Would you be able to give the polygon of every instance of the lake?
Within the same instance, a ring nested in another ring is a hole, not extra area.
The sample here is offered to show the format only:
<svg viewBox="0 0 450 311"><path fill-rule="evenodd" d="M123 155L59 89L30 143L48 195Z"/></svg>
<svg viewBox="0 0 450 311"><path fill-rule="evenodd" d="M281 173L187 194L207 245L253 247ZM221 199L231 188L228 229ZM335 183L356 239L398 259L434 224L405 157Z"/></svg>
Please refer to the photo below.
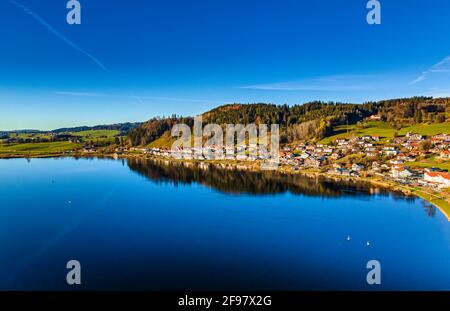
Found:
<svg viewBox="0 0 450 311"><path fill-rule="evenodd" d="M450 222L438 209L417 198L409 198L361 184L340 183L270 172L247 172L204 165L170 163L165 161L131 159L127 160L51 158L0 160L0 290L307 290L450 290ZM82 285L70 286L66 284L66 263L72 259L80 261ZM369 260L378 260L381 265L381 285L368 285L365 278L369 270L366 265Z"/></svg>

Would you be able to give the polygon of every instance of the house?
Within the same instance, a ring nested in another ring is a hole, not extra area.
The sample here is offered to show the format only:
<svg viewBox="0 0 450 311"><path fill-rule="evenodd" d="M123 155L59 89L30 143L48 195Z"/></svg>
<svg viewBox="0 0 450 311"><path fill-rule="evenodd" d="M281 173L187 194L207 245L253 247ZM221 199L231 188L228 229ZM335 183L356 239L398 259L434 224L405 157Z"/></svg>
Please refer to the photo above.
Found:
<svg viewBox="0 0 450 311"><path fill-rule="evenodd" d="M381 116L379 115L371 115L369 118L369 120L375 121L379 121L381 120Z"/></svg>
<svg viewBox="0 0 450 311"><path fill-rule="evenodd" d="M311 157L307 159L306 158L305 163L304 161L305 166L312 167L320 167L321 165L321 161L318 159L316 159Z"/></svg>
<svg viewBox="0 0 450 311"><path fill-rule="evenodd" d="M83 148L83 152L86 153L93 153L97 151L97 149L95 147L91 146L86 146Z"/></svg>
<svg viewBox="0 0 450 311"><path fill-rule="evenodd" d="M247 160L247 155L245 154L241 154L243 153L239 154L236 156L236 160L241 160L239 161Z"/></svg>
<svg viewBox="0 0 450 311"><path fill-rule="evenodd" d="M352 165L352 170L355 171L361 171L364 167L365 166L355 163Z"/></svg>
<svg viewBox="0 0 450 311"><path fill-rule="evenodd" d="M344 176L350 176L351 172L350 174L350 171L345 168L338 168L340 169L336 169L336 173L337 173Z"/></svg>
<svg viewBox="0 0 450 311"><path fill-rule="evenodd" d="M301 154L300 157L302 159L306 159L310 157L310 154L305 152Z"/></svg>
<svg viewBox="0 0 450 311"><path fill-rule="evenodd" d="M382 170L386 170L386 171L390 169L389 166L383 163L380 167Z"/></svg>
<svg viewBox="0 0 450 311"><path fill-rule="evenodd" d="M380 140L380 136L376 135L375 135L371 137L373 138L372 139L377 142Z"/></svg>
<svg viewBox="0 0 450 311"><path fill-rule="evenodd" d="M440 154L440 158L443 159L450 159L450 150L443 150Z"/></svg>
<svg viewBox="0 0 450 311"><path fill-rule="evenodd" d="M415 159L414 157L408 154L400 154L397 156L397 160L406 161L414 161Z"/></svg>
<svg viewBox="0 0 450 311"><path fill-rule="evenodd" d="M332 153L331 158L334 160L336 160L340 158L340 155L337 153Z"/></svg>
<svg viewBox="0 0 450 311"><path fill-rule="evenodd" d="M341 146L346 145L348 145L348 142L344 139L336 139L336 143Z"/></svg>
<svg viewBox="0 0 450 311"><path fill-rule="evenodd" d="M398 165L394 165L391 170L391 174L393 178L408 178L412 176L414 174L406 168L402 166Z"/></svg>
<svg viewBox="0 0 450 311"><path fill-rule="evenodd" d="M419 133L408 132L406 135L407 138L412 141L420 141L424 139L422 135L418 134Z"/></svg>
<svg viewBox="0 0 450 311"><path fill-rule="evenodd" d="M380 164L378 162L374 161L372 164L372 170L375 171L380 171Z"/></svg>
<svg viewBox="0 0 450 311"><path fill-rule="evenodd" d="M436 184L439 188L443 188L450 187L450 173L446 172L425 172L424 176L424 180L430 183Z"/></svg>
<svg viewBox="0 0 450 311"><path fill-rule="evenodd" d="M390 147L385 147L383 148L384 152L387 156L395 156L400 152L394 147L388 146Z"/></svg>
<svg viewBox="0 0 450 311"><path fill-rule="evenodd" d="M434 141L449 142L450 142L450 135L448 134L439 134L432 137L433 142Z"/></svg>
<svg viewBox="0 0 450 311"><path fill-rule="evenodd" d="M400 165L404 163L404 160L402 159L396 158L398 159L391 159L389 162L394 165Z"/></svg>

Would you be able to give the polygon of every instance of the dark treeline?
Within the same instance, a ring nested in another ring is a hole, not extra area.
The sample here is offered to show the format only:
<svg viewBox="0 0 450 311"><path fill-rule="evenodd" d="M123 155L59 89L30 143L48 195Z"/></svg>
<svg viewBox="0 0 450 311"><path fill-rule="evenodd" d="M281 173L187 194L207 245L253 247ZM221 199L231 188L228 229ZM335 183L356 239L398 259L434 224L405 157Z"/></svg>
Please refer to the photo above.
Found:
<svg viewBox="0 0 450 311"><path fill-rule="evenodd" d="M311 102L300 105L291 106L285 105L261 104L234 104L222 106L212 110L204 114L207 121L211 123L224 124L232 124L239 123L246 124L250 123L263 124L279 124L286 127L303 122L324 118L331 117L338 120L342 118L349 121L357 121L362 117L371 113L376 110L376 104L366 104L358 105L354 104Z"/></svg>
<svg viewBox="0 0 450 311"><path fill-rule="evenodd" d="M171 130L174 125L180 123L186 124L191 127L193 126L193 118L186 118L174 116L168 118L154 118L146 122L142 125L134 129L129 132L128 137L131 142L132 146L142 145L146 145L153 141L157 139L166 132Z"/></svg>
<svg viewBox="0 0 450 311"><path fill-rule="evenodd" d="M45 142L66 141L70 140L75 141L79 140L79 137L67 133L74 133L93 130L116 130L121 132L116 136L126 136L133 129L138 127L144 123L140 122L136 122L134 123L128 122L126 123L120 123L107 125L87 126L83 126L68 128L61 128L49 131L29 130L4 131L0 131L0 142L13 143L38 143ZM29 134L29 137L20 137L19 134Z"/></svg>
<svg viewBox="0 0 450 311"><path fill-rule="evenodd" d="M429 97L415 97L389 100L359 104L337 103L331 102L311 102L300 105L279 105L259 103L255 104L232 104L221 106L203 114L203 123L230 124L280 124L281 143L286 143L298 140L320 139L331 134L334 126L348 124L354 124L372 115L378 115L382 121L388 122L395 127L403 125L427 122L436 123L446 121L446 114L450 113L450 98L436 99ZM185 122L191 126L193 122L192 118L178 118L174 116L170 118L155 118L130 131L129 138L133 145L145 145L155 140L169 130L174 123Z"/></svg>
<svg viewBox="0 0 450 311"><path fill-rule="evenodd" d="M75 142L80 140L80 137L75 136L70 134L57 134L49 136L46 134L36 134L32 134L28 137L23 137L19 136L15 133L13 134L5 134L3 137L0 133L0 139L5 143L42 143L49 142L70 141Z"/></svg>
<svg viewBox="0 0 450 311"><path fill-rule="evenodd" d="M131 130L143 124L142 122L131 123L129 122L127 123L122 123L106 125L99 125L90 127L88 126L84 126L69 128L62 128L56 129L50 132L57 133L74 132L78 132L92 130L117 130L119 131L125 135Z"/></svg>
<svg viewBox="0 0 450 311"><path fill-rule="evenodd" d="M441 123L446 121L446 114L450 113L450 98L441 98L435 99L431 97L413 97L415 98L400 99L381 101L377 103L379 111L379 115L381 116L383 121L389 122L393 127L397 127L403 125L421 123Z"/></svg>

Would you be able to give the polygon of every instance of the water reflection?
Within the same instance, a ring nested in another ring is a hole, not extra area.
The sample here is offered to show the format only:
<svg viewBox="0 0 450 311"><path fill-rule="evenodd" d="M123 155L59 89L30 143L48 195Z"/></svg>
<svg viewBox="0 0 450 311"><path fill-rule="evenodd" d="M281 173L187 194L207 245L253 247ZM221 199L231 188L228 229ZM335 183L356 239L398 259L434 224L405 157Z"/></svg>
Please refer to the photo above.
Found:
<svg viewBox="0 0 450 311"><path fill-rule="evenodd" d="M235 166L220 164L189 162L180 162L157 159L144 159L132 158L127 160L128 165L131 170L147 178L156 183L187 184L198 183L224 193L259 195L289 193L300 195L333 197L340 196L362 196L374 194L391 195L395 198L404 200L405 196L398 193L392 193L380 188L374 187L367 183L347 181L336 181L320 177L311 178L296 174L284 174L272 171L252 171L239 169ZM406 198L411 201L415 198Z"/></svg>

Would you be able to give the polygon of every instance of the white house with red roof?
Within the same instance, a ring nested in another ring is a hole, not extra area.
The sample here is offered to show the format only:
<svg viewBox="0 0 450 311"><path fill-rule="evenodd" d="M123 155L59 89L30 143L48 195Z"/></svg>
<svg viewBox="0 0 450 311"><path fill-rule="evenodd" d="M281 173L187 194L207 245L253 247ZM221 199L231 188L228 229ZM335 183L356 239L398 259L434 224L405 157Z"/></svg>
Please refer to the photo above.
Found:
<svg viewBox="0 0 450 311"><path fill-rule="evenodd" d="M424 176L424 180L430 183L436 184L439 188L443 188L450 187L450 173L446 172L425 172Z"/></svg>

